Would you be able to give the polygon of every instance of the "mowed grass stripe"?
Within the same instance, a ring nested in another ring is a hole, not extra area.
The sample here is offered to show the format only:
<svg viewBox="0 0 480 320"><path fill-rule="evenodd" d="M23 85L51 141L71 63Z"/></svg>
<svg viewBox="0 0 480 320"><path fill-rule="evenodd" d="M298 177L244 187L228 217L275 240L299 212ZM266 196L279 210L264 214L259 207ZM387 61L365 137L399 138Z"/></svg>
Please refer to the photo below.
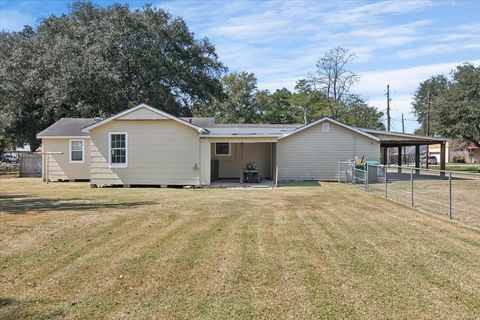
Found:
<svg viewBox="0 0 480 320"><path fill-rule="evenodd" d="M402 264L400 268L387 269L387 273L374 279L382 279L382 284L378 287L380 291L385 286L385 282L390 278L389 275L396 277L404 271L408 271L403 276L417 275L417 278L411 280L419 282L424 281L428 282L430 289L425 291L424 296L420 301L430 299L435 290L441 282L444 274L451 272L455 272L455 270L449 270L448 266L445 268L443 263L440 269L434 270L439 266L431 262L432 252L436 246L433 242L422 243L416 239L405 242L414 244L414 248L407 246L398 247L401 249L405 247L405 250L401 252L388 250L388 245L386 250L381 250L383 246L379 243L372 246L368 244L368 238L358 238L359 232L351 228L345 221L345 216L330 211L327 218L335 218L332 226L342 227L347 230L343 237L346 242L350 237L355 253L351 253L354 257L359 250L363 250L369 248L381 254L371 258L373 262L383 262L379 265L385 266L389 266L393 261L395 266ZM361 222L351 220L352 215L348 215L348 220L353 225L364 229L364 233L383 240L387 243L389 239L393 235L397 236L394 229L388 228L389 224L384 222L384 228L375 228L379 234L373 234L374 230L369 230L369 224L363 224L364 221L377 217L377 215L371 215L363 217ZM459 293L453 287L451 293L447 296L440 295L435 301L432 311L436 310L437 304L442 303L455 303L456 299L451 298ZM428 270L432 270L436 278L425 276L419 279L418 274L415 269L423 265L429 265ZM410 253L418 251L419 249L423 250L418 255L412 256L405 261L397 261L396 256L404 257L408 257ZM352 201L347 201L344 203L353 204L352 208L346 208L349 213L360 207ZM414 293L403 295L402 300L411 298ZM400 283L398 279L394 279L394 283ZM468 298L470 292L464 292ZM418 295L415 301L418 304ZM424 238L417 237L420 241ZM387 257L387 259L382 259L382 257ZM362 210L358 214L362 212L367 212ZM340 209L338 212L344 211Z"/></svg>

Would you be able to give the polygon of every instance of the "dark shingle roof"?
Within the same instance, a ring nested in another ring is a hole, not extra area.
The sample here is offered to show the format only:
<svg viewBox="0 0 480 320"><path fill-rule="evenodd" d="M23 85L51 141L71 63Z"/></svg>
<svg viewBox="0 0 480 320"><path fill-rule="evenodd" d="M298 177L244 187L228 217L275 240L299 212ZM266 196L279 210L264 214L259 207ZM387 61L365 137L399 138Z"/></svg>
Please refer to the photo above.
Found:
<svg viewBox="0 0 480 320"><path fill-rule="evenodd" d="M96 122L96 118L62 118L38 134L37 137L62 136L80 136L89 136L89 134L81 131L82 129Z"/></svg>
<svg viewBox="0 0 480 320"><path fill-rule="evenodd" d="M179 118L181 119L188 122L193 124L202 128L205 128L210 126L215 125L215 118L213 117L183 117Z"/></svg>

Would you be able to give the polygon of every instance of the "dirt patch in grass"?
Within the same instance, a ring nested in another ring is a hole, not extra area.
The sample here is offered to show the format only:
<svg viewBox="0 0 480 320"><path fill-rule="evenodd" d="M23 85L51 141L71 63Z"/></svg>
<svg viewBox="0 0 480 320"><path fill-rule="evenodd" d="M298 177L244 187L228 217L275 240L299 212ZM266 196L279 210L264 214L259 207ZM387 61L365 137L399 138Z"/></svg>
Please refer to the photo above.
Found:
<svg viewBox="0 0 480 320"><path fill-rule="evenodd" d="M480 231L423 213L347 186L330 183L313 186L301 184L270 190L247 190L115 189L90 189L86 183L43 184L37 179L11 179L7 188L0 189L0 319L34 318L158 318L165 319L188 318L338 318L361 319L386 318L475 319L480 312Z"/></svg>

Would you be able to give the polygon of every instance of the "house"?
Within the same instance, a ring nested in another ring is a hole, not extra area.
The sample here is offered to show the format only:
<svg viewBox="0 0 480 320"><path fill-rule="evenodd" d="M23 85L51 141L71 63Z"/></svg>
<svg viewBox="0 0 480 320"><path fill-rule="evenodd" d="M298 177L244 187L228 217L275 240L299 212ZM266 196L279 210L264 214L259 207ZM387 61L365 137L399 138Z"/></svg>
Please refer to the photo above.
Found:
<svg viewBox="0 0 480 320"><path fill-rule="evenodd" d="M480 164L480 149L474 145L470 143L463 143L456 141L448 141L446 144L446 163L454 163L454 157L464 158L465 163L474 164ZM429 151L430 156L435 156L439 161L440 157L440 145L437 144L430 146Z"/></svg>
<svg viewBox="0 0 480 320"><path fill-rule="evenodd" d="M324 118L306 125L246 124L217 124L214 118L179 118L145 104L141 104L106 119L81 119L63 118L38 134L38 138L42 139L43 161L43 178L49 180L89 180L92 186L115 185L209 185L217 179L237 179L242 182L245 163L254 161L262 177L273 181L318 180L336 180L338 162L361 158L380 161L381 149L396 146L400 150L401 146L440 143L444 145L444 139L355 128L329 118Z"/></svg>

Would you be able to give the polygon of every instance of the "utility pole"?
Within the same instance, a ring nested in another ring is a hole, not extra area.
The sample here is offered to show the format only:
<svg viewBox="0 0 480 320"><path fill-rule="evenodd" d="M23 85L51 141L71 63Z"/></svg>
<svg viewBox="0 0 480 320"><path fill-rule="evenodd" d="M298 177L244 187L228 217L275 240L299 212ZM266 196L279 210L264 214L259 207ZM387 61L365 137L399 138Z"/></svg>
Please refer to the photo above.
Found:
<svg viewBox="0 0 480 320"><path fill-rule="evenodd" d="M430 90L428 90L427 97L427 105L426 124L426 135L429 136L430 132L430 115L431 101L430 94L431 96ZM426 148L426 167L428 170L429 166L429 156L430 158L429 149L429 145L427 145Z"/></svg>
<svg viewBox="0 0 480 320"><path fill-rule="evenodd" d="M387 84L387 90L386 94L387 98L387 107L386 111L387 115L387 131L390 131L391 126L390 109L390 95L389 84ZM389 152L389 148L387 147L383 147L387 149L386 150L384 153L384 157L388 158L383 160L386 165L388 165L390 157Z"/></svg>
<svg viewBox="0 0 480 320"><path fill-rule="evenodd" d="M387 94L386 92L387 100L387 131L390 131L391 126L390 109L390 96L389 83L387 86Z"/></svg>
<svg viewBox="0 0 480 320"><path fill-rule="evenodd" d="M404 117L404 116L403 112L401 115L402 123L402 133L405 133ZM403 150L403 154L402 152L404 159L408 160L408 157L406 155L406 148L404 145Z"/></svg>

